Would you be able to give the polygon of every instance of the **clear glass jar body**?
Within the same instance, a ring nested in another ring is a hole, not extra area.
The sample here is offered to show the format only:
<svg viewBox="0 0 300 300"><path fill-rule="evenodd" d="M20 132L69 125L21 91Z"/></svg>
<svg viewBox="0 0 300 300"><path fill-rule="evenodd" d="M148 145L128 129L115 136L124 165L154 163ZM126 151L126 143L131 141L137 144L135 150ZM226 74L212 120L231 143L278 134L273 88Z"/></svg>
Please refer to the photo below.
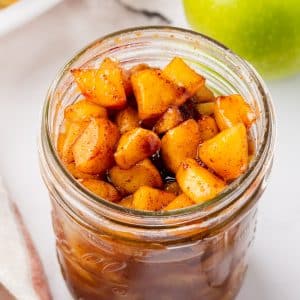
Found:
<svg viewBox="0 0 300 300"><path fill-rule="evenodd" d="M94 232L90 229L75 222L65 212L53 198L53 222L57 240L57 249L58 259L65 279L70 290L76 299L101 300L111 299L150 300L154 299L167 300L200 300L224 300L234 299L241 286L247 267L249 248L254 237L256 222L256 206L236 219L212 234L195 236L185 241L179 241L173 243L132 241L102 232Z"/></svg>
<svg viewBox="0 0 300 300"><path fill-rule="evenodd" d="M184 299L195 300L234 299L241 286L247 266L247 258L254 236L256 221L257 201L265 187L265 183L271 168L275 135L273 110L270 97L261 79L249 65L224 47L201 35L180 29L159 27L133 29L116 33L97 41L82 51L67 64L50 89L43 114L40 148L40 157L42 174L49 191L53 206L53 223L57 241L57 253L64 277L75 299L101 299L159 300L179 300ZM162 67L174 56L180 56L206 77L208 86L219 94L239 93L260 111L260 117L252 131L253 139L256 149L256 155L247 173L231 184L225 192L205 204L172 212L143 212L133 211L102 200L91 194L77 183L64 168L56 154L55 148L58 129L62 119L64 108L80 96L69 70L78 66L97 67L105 56L110 56L119 60L126 68L141 63Z"/></svg>

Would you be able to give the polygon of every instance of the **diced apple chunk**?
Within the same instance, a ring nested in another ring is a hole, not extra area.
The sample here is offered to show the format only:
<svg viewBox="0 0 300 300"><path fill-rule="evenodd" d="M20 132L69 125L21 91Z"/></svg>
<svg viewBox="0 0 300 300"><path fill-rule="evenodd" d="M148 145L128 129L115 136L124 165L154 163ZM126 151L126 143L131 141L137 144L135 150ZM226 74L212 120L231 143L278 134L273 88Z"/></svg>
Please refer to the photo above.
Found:
<svg viewBox="0 0 300 300"><path fill-rule="evenodd" d="M176 177L178 183L181 189L190 199L196 203L203 203L213 198L219 194L226 186L225 182L220 179L203 167L198 164L194 159L189 158L183 161L178 170Z"/></svg>
<svg viewBox="0 0 300 300"><path fill-rule="evenodd" d="M57 142L56 146L57 152L60 158L63 160L64 142L65 144L66 135L66 131L64 130L65 131L60 131L57 138ZM71 151L71 155L73 155L72 150ZM73 157L72 158L73 160Z"/></svg>
<svg viewBox="0 0 300 300"><path fill-rule="evenodd" d="M196 92L193 98L193 101L198 103L205 102L211 102L215 101L215 98L213 93L204 83Z"/></svg>
<svg viewBox="0 0 300 300"><path fill-rule="evenodd" d="M126 103L126 96L124 84L123 71L118 63L109 58L103 59L103 61L99 69L73 69L72 73L78 86L82 93L84 95L90 100L104 107L111 108L115 109L124 107Z"/></svg>
<svg viewBox="0 0 300 300"><path fill-rule="evenodd" d="M168 109L157 122L154 127L154 131L158 133L159 134L165 133L167 131L175 127L181 123L182 121L183 123L183 118L180 111L178 107L174 106L170 107Z"/></svg>
<svg viewBox="0 0 300 300"><path fill-rule="evenodd" d="M132 107L128 107L118 112L118 113L116 117L116 123L118 127L121 134L122 134L132 129L139 127L139 123L140 123L137 111L133 108Z"/></svg>
<svg viewBox="0 0 300 300"><path fill-rule="evenodd" d="M133 199L133 195L130 195L126 197L121 200L118 204L124 207L129 208L133 208L133 203L132 205Z"/></svg>
<svg viewBox="0 0 300 300"><path fill-rule="evenodd" d="M66 164L66 167L69 172L77 179L99 179L99 178L98 174L90 174L82 172L76 168L75 164L73 161L72 163Z"/></svg>
<svg viewBox="0 0 300 300"><path fill-rule="evenodd" d="M68 106L65 110L64 115L65 119L74 122L89 121L90 117L99 118L106 118L107 116L107 110L103 107L101 107L101 106L86 100L82 100L80 101Z"/></svg>
<svg viewBox="0 0 300 300"><path fill-rule="evenodd" d="M172 193L170 193L160 190L145 186L141 186L133 195L133 208L135 209L142 210L146 210L157 211L168 205L168 204L172 201L177 197Z"/></svg>
<svg viewBox="0 0 300 300"><path fill-rule="evenodd" d="M163 76L161 71L154 69L147 69L139 71L132 74L131 79L132 84L135 97L137 102L138 108L139 117L143 120L158 117L166 111L170 105L174 103L183 96L183 92L181 88L178 87L170 81Z"/></svg>
<svg viewBox="0 0 300 300"><path fill-rule="evenodd" d="M124 169L128 169L133 166L138 162L150 156L156 152L161 147L161 142L159 138L153 131L141 128L135 128L123 134L120 139L118 145L117 149L114 155L116 162L120 168Z"/></svg>
<svg viewBox="0 0 300 300"><path fill-rule="evenodd" d="M126 170L122 169L118 166L115 166L109 170L109 176L111 181L116 188L123 194L131 194L135 192L139 187L144 186L148 186L156 188L162 187L162 180L160 174L156 168L148 158L144 160L139 162L132 167Z"/></svg>
<svg viewBox="0 0 300 300"><path fill-rule="evenodd" d="M214 112L215 118L219 128L223 130L230 127L242 122L245 126L249 128L255 120L256 120L257 116L255 112L252 108L243 98L243 97L237 94L227 96L221 96L217 98L215 107Z"/></svg>
<svg viewBox="0 0 300 300"><path fill-rule="evenodd" d="M184 87L186 91L188 96L182 102L180 98L176 103L177 105L181 105L187 98L193 96L200 87L205 84L205 78L198 74L191 68L179 57L175 57L163 70L163 75L180 87Z"/></svg>
<svg viewBox="0 0 300 300"><path fill-rule="evenodd" d="M154 69L152 68L147 64L139 64L137 65L136 65L131 68L130 69L129 71L131 75L139 71L145 70L148 69Z"/></svg>
<svg viewBox="0 0 300 300"><path fill-rule="evenodd" d="M207 102L203 103L198 103L194 104L194 106L197 111L200 115L210 115L214 114L215 106L215 102Z"/></svg>
<svg viewBox="0 0 300 300"><path fill-rule="evenodd" d="M197 149L200 142L200 136L199 127L196 121L192 119L189 119L178 126L170 130L163 136L162 141L162 145L161 152L164 163L167 168L175 174L180 164L184 159L189 158L195 158L197 154Z"/></svg>
<svg viewBox="0 0 300 300"><path fill-rule="evenodd" d="M246 171L248 166L248 150L247 133L245 127L241 122L233 127L227 129L221 132L211 139L203 143L199 148L198 154L201 160L210 168L215 171L218 175L222 176L226 180L231 180L236 178Z"/></svg>
<svg viewBox="0 0 300 300"><path fill-rule="evenodd" d="M94 193L101 198L112 202L116 202L120 200L120 195L116 189L110 184L106 182L101 180L91 179L85 179L80 181L82 185L83 185L92 192Z"/></svg>
<svg viewBox="0 0 300 300"><path fill-rule="evenodd" d="M57 149L59 154L61 158L64 163L70 163L74 161L74 157L73 155L72 148L76 141L83 132L87 126L88 122L71 122L65 121L64 123L64 127L63 131L59 133L57 144Z"/></svg>
<svg viewBox="0 0 300 300"><path fill-rule="evenodd" d="M195 204L195 202L193 201L183 193L178 196L163 209L164 211L168 211L178 209L184 208Z"/></svg>
<svg viewBox="0 0 300 300"><path fill-rule="evenodd" d="M203 142L212 138L217 134L218 134L219 130L216 123L215 119L213 117L204 115L206 116L202 116L198 121L199 128L200 134L200 138L202 142Z"/></svg>
<svg viewBox="0 0 300 300"><path fill-rule="evenodd" d="M75 161L76 168L83 172L91 174L96 174L104 172L108 168L112 165L113 161L113 153L117 142L119 138L119 132L117 126L107 119L101 118L92 118L88 125L73 146L73 153Z"/></svg>

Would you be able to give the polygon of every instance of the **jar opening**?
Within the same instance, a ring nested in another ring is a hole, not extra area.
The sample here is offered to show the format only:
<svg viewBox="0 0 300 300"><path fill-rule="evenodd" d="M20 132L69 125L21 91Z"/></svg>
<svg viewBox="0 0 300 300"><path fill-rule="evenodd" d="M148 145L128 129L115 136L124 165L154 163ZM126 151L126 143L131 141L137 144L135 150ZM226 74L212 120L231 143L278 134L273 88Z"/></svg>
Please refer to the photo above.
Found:
<svg viewBox="0 0 300 300"><path fill-rule="evenodd" d="M47 175L60 184L64 190L80 199L80 202L94 209L112 219L118 219L119 215L126 216L126 220L137 219L144 223L149 224L158 219L168 222L171 218L180 222L206 216L226 207L233 201L245 193L254 182L260 182L265 174L272 160L275 135L274 113L271 98L263 81L251 65L237 56L230 50L218 42L199 33L184 29L172 27L163 27L157 26L133 28L113 33L94 42L85 48L69 61L58 75L49 90L43 110L40 149L41 160L48 170ZM74 99L78 96L69 74L70 69L79 66L92 64L96 66L103 57L109 55L115 57L126 65L134 64L143 58L154 61L159 64L167 58L178 54L192 63L194 67L207 78L208 85L215 91L223 89L229 92L239 91L249 101L254 101L260 112L260 119L253 130L256 141L256 155L247 172L234 181L220 194L207 202L178 210L162 212L139 211L126 208L102 199L93 194L86 189L66 170L56 152L56 128L58 121L61 116L62 100L71 95Z"/></svg>

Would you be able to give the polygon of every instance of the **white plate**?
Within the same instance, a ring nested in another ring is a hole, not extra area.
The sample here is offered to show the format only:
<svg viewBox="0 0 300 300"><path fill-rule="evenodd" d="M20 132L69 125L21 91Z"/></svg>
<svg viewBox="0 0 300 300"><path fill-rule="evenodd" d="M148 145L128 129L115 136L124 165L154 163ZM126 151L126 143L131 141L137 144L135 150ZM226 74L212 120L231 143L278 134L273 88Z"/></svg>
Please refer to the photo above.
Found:
<svg viewBox="0 0 300 300"><path fill-rule="evenodd" d="M22 25L52 7L56 4L62 0L19 0L19 1L3 9L0 9L0 36Z"/></svg>

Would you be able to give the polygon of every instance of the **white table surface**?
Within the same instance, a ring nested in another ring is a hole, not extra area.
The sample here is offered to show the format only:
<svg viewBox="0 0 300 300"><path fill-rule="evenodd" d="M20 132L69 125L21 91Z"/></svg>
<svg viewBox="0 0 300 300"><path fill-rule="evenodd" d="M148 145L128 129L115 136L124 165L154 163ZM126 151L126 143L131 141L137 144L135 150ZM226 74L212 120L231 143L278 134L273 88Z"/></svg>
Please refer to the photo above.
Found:
<svg viewBox="0 0 300 300"><path fill-rule="evenodd" d="M61 3L43 15L20 28L0 38L0 138L0 172L13 198L18 204L42 259L55 300L71 300L59 271L54 249L54 236L52 232L48 196L39 174L36 143L39 126L41 108L48 86L58 70L73 54L89 42L108 32L132 26L162 23L158 18L148 19L141 15L127 11L113 0L68 0ZM239 296L238 300L300 300L300 195L299 191L300 147L300 75L268 84L276 106L278 127L278 138L275 162L268 188L261 200L257 235L251 258L249 270L245 283ZM138 2L150 2L152 7L159 5L164 13L173 20L172 25L186 26L180 0L140 1Z"/></svg>

